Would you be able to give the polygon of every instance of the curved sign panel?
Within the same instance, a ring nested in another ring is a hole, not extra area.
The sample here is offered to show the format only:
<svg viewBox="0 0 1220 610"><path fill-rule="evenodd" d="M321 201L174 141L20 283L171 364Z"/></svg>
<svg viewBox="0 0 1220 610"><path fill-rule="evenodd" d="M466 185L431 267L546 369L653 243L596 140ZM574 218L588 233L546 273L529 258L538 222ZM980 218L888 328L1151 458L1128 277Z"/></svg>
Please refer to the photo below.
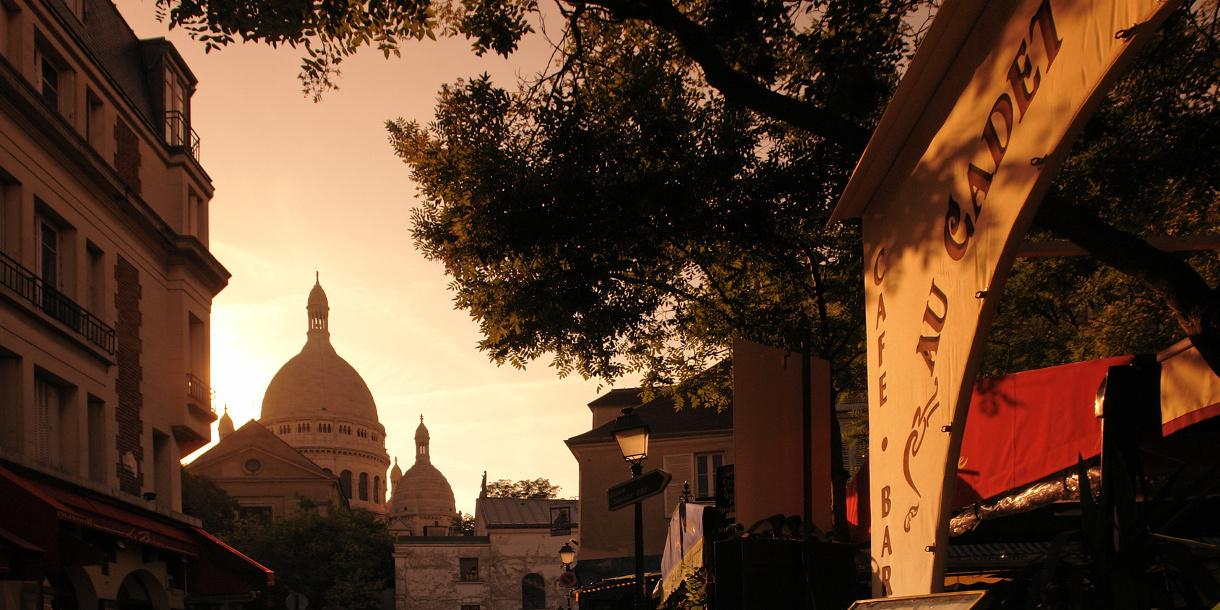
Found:
<svg viewBox="0 0 1220 610"><path fill-rule="evenodd" d="M875 596L924 594L941 589L948 540L947 515L966 412L990 317L994 312L1005 277L1034 212L1078 132L1137 45L1179 3L1154 0L971 0L946 2L855 173L835 216L862 216L866 267L873 570Z"/></svg>

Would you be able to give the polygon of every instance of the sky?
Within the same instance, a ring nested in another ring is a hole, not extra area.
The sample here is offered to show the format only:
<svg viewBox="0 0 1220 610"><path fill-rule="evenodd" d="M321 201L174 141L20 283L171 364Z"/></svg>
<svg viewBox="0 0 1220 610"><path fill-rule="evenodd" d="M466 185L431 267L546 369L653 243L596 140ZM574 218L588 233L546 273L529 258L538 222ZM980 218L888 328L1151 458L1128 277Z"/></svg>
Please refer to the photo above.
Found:
<svg viewBox="0 0 1220 610"><path fill-rule="evenodd" d="M169 37L200 81L192 102L192 125L201 138L201 162L213 181L216 193L210 204L210 250L233 275L227 287L212 301L212 379L218 412L226 405L237 426L258 416L264 391L277 369L304 346L306 328L305 302L317 269L329 299L331 340L339 354L359 371L371 389L387 433L386 448L406 471L413 459L413 434L421 413L430 431L432 460L453 486L458 511L472 512L483 470L490 480L546 477L562 487L561 497L578 494L577 464L562 440L588 430L592 418L585 405L599 395L599 382L561 378L542 360L525 370L495 366L477 349L478 327L465 312L454 309L442 266L426 260L412 247L409 211L418 203L408 168L392 154L383 123L399 116L425 123L432 119L437 91L444 84L486 72L504 87L545 67L551 49L540 35L531 36L510 59L474 56L464 39L406 43L401 58L388 60L371 50L344 61L339 86L316 104L302 93L295 50L241 44L205 55L202 45L156 21L153 0L120 0L118 6L138 37Z"/></svg>

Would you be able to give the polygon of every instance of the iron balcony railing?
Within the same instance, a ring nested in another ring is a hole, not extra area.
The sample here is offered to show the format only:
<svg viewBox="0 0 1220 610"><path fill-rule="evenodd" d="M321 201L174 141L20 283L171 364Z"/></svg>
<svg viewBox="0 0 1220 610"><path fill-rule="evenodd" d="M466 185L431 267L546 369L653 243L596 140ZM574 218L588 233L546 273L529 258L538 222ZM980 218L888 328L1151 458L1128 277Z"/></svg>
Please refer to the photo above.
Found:
<svg viewBox="0 0 1220 610"><path fill-rule="evenodd" d="M26 301L69 328L112 356L115 349L115 331L77 303L54 288L45 284L41 278L4 253L0 252L0 284L14 292Z"/></svg>
<svg viewBox="0 0 1220 610"><path fill-rule="evenodd" d="M166 142L170 147L186 149L196 162L200 162L200 139L197 133L191 127L185 114L179 111L166 111L165 116L165 136Z"/></svg>
<svg viewBox="0 0 1220 610"><path fill-rule="evenodd" d="M213 406L214 392L198 377L187 372L186 377L186 391L187 395L194 403L207 412L215 416L215 411Z"/></svg>

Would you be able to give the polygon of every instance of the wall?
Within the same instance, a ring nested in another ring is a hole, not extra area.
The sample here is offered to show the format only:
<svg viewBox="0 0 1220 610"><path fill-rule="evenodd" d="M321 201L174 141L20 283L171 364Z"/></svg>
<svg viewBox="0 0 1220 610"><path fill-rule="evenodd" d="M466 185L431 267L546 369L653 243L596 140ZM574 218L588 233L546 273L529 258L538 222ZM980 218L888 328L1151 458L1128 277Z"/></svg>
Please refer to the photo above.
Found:
<svg viewBox="0 0 1220 610"><path fill-rule="evenodd" d="M734 467L736 514L737 521L747 527L759 520L777 514L803 516L803 495L802 376L800 355L738 339L733 346L734 432L738 458ZM813 398L813 410L811 423L813 523L824 532L830 531L833 521L830 475L830 438L829 369L826 361L815 359L811 363Z"/></svg>
<svg viewBox="0 0 1220 610"><path fill-rule="evenodd" d="M579 559L597 559L634 555L634 512L631 506L612 512L608 510L607 489L630 478L630 470L616 444L610 441L602 443L570 446L579 464L580 482L582 546L579 551ZM650 453L643 466L644 472L656 468L673 470L674 461L697 453L724 452L724 464L734 463L736 453L732 433L725 432L650 440ZM670 515L676 503L684 481L693 475L681 476L680 472L671 472L674 476L666 492L645 500L643 506L644 545L647 556L662 553ZM671 466L666 468L667 455Z"/></svg>
<svg viewBox="0 0 1220 610"><path fill-rule="evenodd" d="M462 604L477 604L486 608L490 597L490 584L485 574L490 558L490 549L486 538L471 537L460 543L460 537L431 543L414 539L411 544L396 544L394 552L395 574L395 610L454 610ZM458 578L459 559L463 557L474 557L479 559L479 580L472 582L460 582Z"/></svg>

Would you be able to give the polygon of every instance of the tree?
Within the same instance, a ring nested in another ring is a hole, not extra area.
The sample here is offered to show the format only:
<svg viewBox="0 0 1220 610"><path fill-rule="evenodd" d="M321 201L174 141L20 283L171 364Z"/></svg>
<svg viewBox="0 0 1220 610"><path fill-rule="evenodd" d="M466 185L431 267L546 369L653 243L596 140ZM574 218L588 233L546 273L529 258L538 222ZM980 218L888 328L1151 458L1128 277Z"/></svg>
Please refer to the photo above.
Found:
<svg viewBox="0 0 1220 610"><path fill-rule="evenodd" d="M515 482L504 478L486 485L486 496L495 498L546 499L552 499L557 497L562 487L553 484L546 477L532 480L520 480Z"/></svg>
<svg viewBox="0 0 1220 610"><path fill-rule="evenodd" d="M454 517L452 521L452 529L458 535L467 536L471 536L475 535L475 520L474 515L463 513L459 511Z"/></svg>
<svg viewBox="0 0 1220 610"><path fill-rule="evenodd" d="M382 591L393 588L393 537L386 525L371 512L360 509L346 510L330 506L300 511L270 524L242 521L225 541L276 572L277 594L281 598L290 591L306 595L311 608L339 608L353 610L377 610L381 608ZM282 606L282 600L276 600L273 605Z"/></svg>
<svg viewBox="0 0 1220 610"><path fill-rule="evenodd" d="M203 529L222 537L233 530L237 520L239 506L238 502L206 476L194 475L184 468L181 472L182 504L184 513L199 518L202 522Z"/></svg>
<svg viewBox="0 0 1220 610"><path fill-rule="evenodd" d="M512 95L475 80L467 84L465 101L459 89L447 90L448 103L487 103L513 113L512 120L487 122L484 114L468 117L469 126L537 134L556 128L556 121L591 119L586 103L619 77L641 86L664 74L666 89L639 99L646 106L663 100L676 109L723 107L725 115L748 114L747 120L719 124L724 130L755 128L766 132L745 155L783 151L785 130L832 146L817 147L825 170L805 176L835 195L843 179L825 175L848 172L921 29L911 26L930 14L935 2L916 0L873 2L688 0L556 0L564 25L553 66ZM368 45L389 56L406 40L443 35L467 37L476 53L511 54L521 37L531 33L540 10L535 0L510 0L314 3L305 9L292 3L157 0L162 15L215 49L238 40L303 46L302 76L308 90L318 93L334 85L333 76L341 60ZM480 345L497 361L518 364L555 350L558 369L613 379L632 367L651 370L676 354L638 347L649 340L684 342L695 355L708 356L708 344L654 320L698 296L667 280L685 273L701 287L722 285L749 273L738 270L720 283L708 269L720 261L693 261L681 250L669 269L636 269L667 272L660 295L623 290L593 291L596 296L644 301L625 304L626 331L614 336L560 323L555 334L540 330L555 319L519 320L512 307L489 308L461 288L477 283L455 274L459 304L479 320L488 339ZM1191 337L1215 370L1220 370L1220 292L1199 267L1151 245L1142 236L1166 229L1116 222L1096 200L1053 196L1047 204L1059 213L1038 217L1043 227L1076 243L1103 263L1139 281L1165 304L1181 331ZM450 127L439 121L430 133L403 122L390 127L395 145L423 179L419 152L438 142L451 148ZM1186 49L1207 64L1215 49L1215 3L1200 0L1183 9L1202 43ZM454 221L434 208L428 219L416 218L418 242L435 257L445 259L434 239L456 237L437 235L425 220ZM466 254L476 261L445 261L451 273L477 269L480 262L500 263L488 248ZM585 346L602 347L587 359L561 353L583 338ZM612 114L628 132L653 123L630 121L643 114ZM685 152L675 146L701 143L667 137L656 147L670 153ZM1142 198L1123 206L1156 209L1158 193L1141 193ZM595 331L611 322L596 311L579 311ZM644 279L621 273L591 278L615 285ZM656 68L658 63L670 68L640 80L623 69ZM636 359L625 367L605 364L606 351ZM464 200L481 209L480 192L467 187ZM817 316L824 326L832 306L819 301ZM621 185L606 181L610 189L660 185L641 181ZM788 337L784 344L808 347L810 332L801 332L805 342ZM639 167L638 178L661 178L647 165ZM681 81L683 99L672 99L675 80ZM533 116L517 107L532 105L546 116ZM634 157L614 154L600 160L635 161ZM653 319L651 324L631 324L631 316ZM691 367L678 366L678 373L691 374ZM458 200L438 200L443 209ZM529 275L529 268L504 271ZM669 159L653 154L654 165ZM454 232L476 228L458 224ZM604 190L596 183L583 190Z"/></svg>

